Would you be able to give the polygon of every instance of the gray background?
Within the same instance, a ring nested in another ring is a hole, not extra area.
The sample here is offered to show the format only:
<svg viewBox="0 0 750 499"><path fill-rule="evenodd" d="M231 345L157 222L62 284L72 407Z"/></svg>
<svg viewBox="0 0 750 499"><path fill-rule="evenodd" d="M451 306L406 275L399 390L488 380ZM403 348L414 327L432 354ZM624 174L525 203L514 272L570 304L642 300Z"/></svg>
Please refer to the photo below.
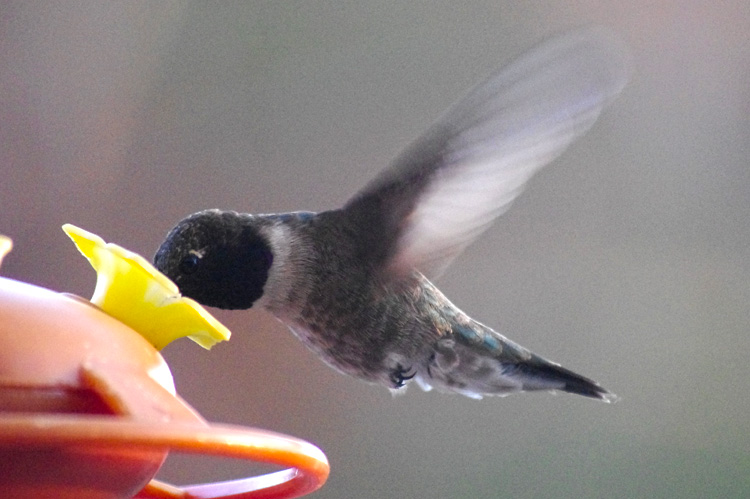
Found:
<svg viewBox="0 0 750 499"><path fill-rule="evenodd" d="M403 398L335 373L312 356L281 325L262 311L216 313L235 332L232 340L207 352L187 340L165 348L180 393L209 420L272 429L312 441L326 451L332 466L330 481L314 498L416 497L738 497L750 495L750 431L748 303L750 299L750 178L747 147L750 129L750 4L746 1L518 2L471 1L395 2L76 3L6 2L0 3L0 231L12 236L17 246L2 268L3 275L90 297L95 275L59 228L69 221L150 258L168 229L182 216L210 206L254 212L331 208L340 205L468 88L504 62L552 33L594 21L617 29L631 46L635 63L634 79L592 132L535 178L515 206L438 281L443 291L470 314L539 353L598 380L623 398L610 406L570 395L527 394L479 401L411 389ZM230 461L177 457L169 460L159 477L179 483L240 477L264 469Z"/></svg>

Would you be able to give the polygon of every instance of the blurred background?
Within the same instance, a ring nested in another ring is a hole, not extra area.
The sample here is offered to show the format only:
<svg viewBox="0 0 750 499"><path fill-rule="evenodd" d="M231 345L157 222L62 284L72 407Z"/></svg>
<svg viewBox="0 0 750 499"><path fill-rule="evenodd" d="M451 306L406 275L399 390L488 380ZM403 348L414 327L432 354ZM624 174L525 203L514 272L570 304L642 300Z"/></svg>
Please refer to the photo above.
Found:
<svg viewBox="0 0 750 499"><path fill-rule="evenodd" d="M188 213L214 207L252 212L325 209L341 205L465 91L503 63L551 34L592 22L618 30L632 48L635 66L632 82L591 131L552 166L536 176L510 211L456 261L437 284L463 310L535 351L597 380L623 398L610 406L571 395L525 394L482 401L410 389L402 398L332 371L307 351L287 330L262 310L215 313L235 335L209 352L186 340L164 349L180 393L210 421L256 426L307 439L324 449L333 467L329 481L314 498L437 497L747 497L750 493L750 428L748 304L750 300L750 4L746 0L634 2L374 1L360 2L5 2L0 3L0 231L14 238L15 248L3 264L2 275L89 297L96 275L59 228L69 221L150 258L170 227ZM158 476L177 483L236 478L264 469L232 461L172 456Z"/></svg>

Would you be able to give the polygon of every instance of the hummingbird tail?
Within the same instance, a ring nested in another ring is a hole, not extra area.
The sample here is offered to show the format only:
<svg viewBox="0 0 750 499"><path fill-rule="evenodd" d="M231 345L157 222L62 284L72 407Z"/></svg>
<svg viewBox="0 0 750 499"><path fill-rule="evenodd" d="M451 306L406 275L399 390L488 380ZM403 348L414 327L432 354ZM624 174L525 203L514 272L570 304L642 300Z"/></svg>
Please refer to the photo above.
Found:
<svg viewBox="0 0 750 499"><path fill-rule="evenodd" d="M617 402L618 397L604 388L594 381L535 355L526 362L507 365L504 373L521 379L524 390L537 390L554 389L601 400L607 403Z"/></svg>
<svg viewBox="0 0 750 499"><path fill-rule="evenodd" d="M587 378L533 353L482 324L473 321L468 324L455 323L454 328L457 334L438 340L430 349L423 369L418 369L415 380L425 389L434 387L442 391L456 392L473 398L495 395L501 396L524 391L561 391L597 399L609 403L615 402L617 397L594 381Z"/></svg>

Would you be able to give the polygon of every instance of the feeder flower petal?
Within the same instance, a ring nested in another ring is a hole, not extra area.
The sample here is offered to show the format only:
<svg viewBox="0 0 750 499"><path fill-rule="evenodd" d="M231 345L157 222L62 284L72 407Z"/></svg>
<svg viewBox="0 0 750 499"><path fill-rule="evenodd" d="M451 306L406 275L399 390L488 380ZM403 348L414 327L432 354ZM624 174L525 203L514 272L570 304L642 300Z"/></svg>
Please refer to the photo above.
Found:
<svg viewBox="0 0 750 499"><path fill-rule="evenodd" d="M10 238L1 234L0 235L0 266L2 265L2 261L5 255L9 253L12 249L13 244Z"/></svg>
<svg viewBox="0 0 750 499"><path fill-rule="evenodd" d="M199 304L190 298L181 296L177 287L171 280L157 270L143 257L112 243L105 243L103 238L70 224L64 224L63 229L97 272L97 282L91 302L144 336L156 349L161 349L174 340L186 336L208 350L216 343L229 339L231 332Z"/></svg>

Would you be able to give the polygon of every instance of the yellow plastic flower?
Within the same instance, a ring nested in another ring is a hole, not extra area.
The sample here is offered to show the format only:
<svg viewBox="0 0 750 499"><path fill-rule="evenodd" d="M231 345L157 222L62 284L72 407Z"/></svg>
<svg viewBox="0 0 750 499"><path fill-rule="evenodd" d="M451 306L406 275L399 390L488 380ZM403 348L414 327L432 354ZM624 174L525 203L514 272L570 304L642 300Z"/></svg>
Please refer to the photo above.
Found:
<svg viewBox="0 0 750 499"><path fill-rule="evenodd" d="M190 298L181 296L177 287L171 280L157 270L144 258L113 243L106 243L98 236L67 223L63 229L97 272L97 282L91 302L141 334L159 350L174 340L186 336L208 350L217 342L229 339L231 332L199 304Z"/></svg>
<svg viewBox="0 0 750 499"><path fill-rule="evenodd" d="M13 245L12 240L8 237L0 234L0 266L2 265L2 261L5 255L11 251Z"/></svg>

